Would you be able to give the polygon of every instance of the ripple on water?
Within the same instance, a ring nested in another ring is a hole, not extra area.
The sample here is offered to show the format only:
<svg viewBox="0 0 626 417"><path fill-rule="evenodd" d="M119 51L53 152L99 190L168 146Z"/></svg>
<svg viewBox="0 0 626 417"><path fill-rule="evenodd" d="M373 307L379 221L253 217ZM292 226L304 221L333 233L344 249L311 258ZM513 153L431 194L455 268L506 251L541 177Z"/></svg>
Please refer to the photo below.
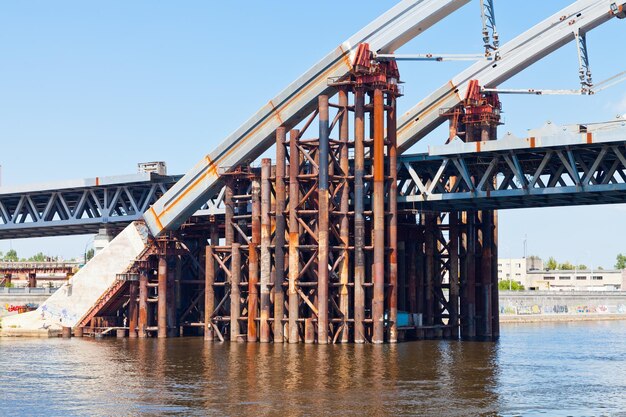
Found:
<svg viewBox="0 0 626 417"><path fill-rule="evenodd" d="M622 322L502 325L502 339L497 343L472 343L429 341L405 343L394 346L310 346L243 344L207 344L199 338L161 340L23 339L0 339L0 409L3 415L94 416L123 415L421 415L439 416L504 415L545 416L616 415L626 408L626 323Z"/></svg>

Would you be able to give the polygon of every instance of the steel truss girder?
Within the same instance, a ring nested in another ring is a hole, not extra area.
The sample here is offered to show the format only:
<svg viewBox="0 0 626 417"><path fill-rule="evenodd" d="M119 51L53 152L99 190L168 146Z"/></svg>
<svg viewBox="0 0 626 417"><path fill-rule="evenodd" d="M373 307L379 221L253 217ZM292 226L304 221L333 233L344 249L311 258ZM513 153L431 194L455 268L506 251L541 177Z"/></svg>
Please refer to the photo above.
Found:
<svg viewBox="0 0 626 417"><path fill-rule="evenodd" d="M43 186L39 188L10 190L0 193L0 239L22 238L97 233L98 229L107 225L117 228L121 228L133 221L141 219L144 212L156 201L178 180L181 176L161 176L140 181L129 178L127 183L123 176L117 181L103 185L87 180L82 181L83 185L64 186L64 184ZM223 201L224 191L220 190L217 194L208 200L194 215L199 216L218 215L224 213Z"/></svg>
<svg viewBox="0 0 626 417"><path fill-rule="evenodd" d="M401 158L398 176L399 203L401 209L448 210L477 210L618 203L626 203L626 140L601 143L593 143L539 148L501 149L489 151L435 156L421 155L406 156Z"/></svg>

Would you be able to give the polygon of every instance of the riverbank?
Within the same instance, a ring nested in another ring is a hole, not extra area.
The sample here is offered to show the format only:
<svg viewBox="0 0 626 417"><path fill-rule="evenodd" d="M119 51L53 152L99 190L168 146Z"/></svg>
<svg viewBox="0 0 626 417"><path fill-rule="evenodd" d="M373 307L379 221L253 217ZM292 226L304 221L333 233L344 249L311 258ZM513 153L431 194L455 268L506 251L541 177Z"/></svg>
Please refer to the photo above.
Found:
<svg viewBox="0 0 626 417"><path fill-rule="evenodd" d="M626 320L626 292L622 291L600 292L577 292L535 291L501 291L499 299L500 323L570 322L575 321Z"/></svg>
<svg viewBox="0 0 626 417"><path fill-rule="evenodd" d="M49 298L58 288L28 288L22 287L18 288L0 287L0 320L4 317L18 314L33 310Z"/></svg>
<svg viewBox="0 0 626 417"><path fill-rule="evenodd" d="M626 320L626 314L599 314L595 315L544 315L522 316L510 316L500 315L500 323L503 324L536 323L561 322L595 321L601 321Z"/></svg>

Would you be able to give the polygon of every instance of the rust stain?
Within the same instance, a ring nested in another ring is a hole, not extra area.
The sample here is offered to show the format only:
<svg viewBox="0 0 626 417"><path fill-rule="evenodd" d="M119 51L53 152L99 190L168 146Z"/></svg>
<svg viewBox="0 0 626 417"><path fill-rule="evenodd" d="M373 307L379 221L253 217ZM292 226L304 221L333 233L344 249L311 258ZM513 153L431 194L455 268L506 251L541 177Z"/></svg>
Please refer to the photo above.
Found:
<svg viewBox="0 0 626 417"><path fill-rule="evenodd" d="M99 177L96 177L95 182L96 182L96 186L99 186L100 184L100 182Z"/></svg>
<svg viewBox="0 0 626 417"><path fill-rule="evenodd" d="M213 174L217 176L217 170L218 166L212 161L208 155L207 156L206 154L205 159L208 165L208 171Z"/></svg>
<svg viewBox="0 0 626 417"><path fill-rule="evenodd" d="M190 192L201 182L210 175L218 176L217 169L217 165L207 156L204 157L208 164L208 169L201 175L175 199L166 207L164 207L160 216L162 216L173 208L177 204Z"/></svg>
<svg viewBox="0 0 626 417"><path fill-rule="evenodd" d="M353 67L352 62L350 62L349 55L349 51L346 51L344 50L342 45L339 45L338 49L341 51L341 56L343 60L345 65L348 67L349 71L352 71Z"/></svg>
<svg viewBox="0 0 626 417"><path fill-rule="evenodd" d="M530 137L530 148L535 148L536 146L536 138L534 137Z"/></svg>
<svg viewBox="0 0 626 417"><path fill-rule="evenodd" d="M480 142L476 142L476 152L481 152L481 143L483 142L478 141Z"/></svg>
<svg viewBox="0 0 626 417"><path fill-rule="evenodd" d="M156 213L153 207L151 205L150 209L150 213L151 212L156 222L158 227L159 227L159 231L163 230L163 226L161 222L160 221L159 217Z"/></svg>
<svg viewBox="0 0 626 417"><path fill-rule="evenodd" d="M278 120L280 125L283 125L284 122L280 114L280 110L275 106L272 100L271 100L267 103L271 106L272 110L272 111L275 115L275 116Z"/></svg>
<svg viewBox="0 0 626 417"><path fill-rule="evenodd" d="M586 143L589 144L593 143L593 134L590 132L589 131L586 135Z"/></svg>

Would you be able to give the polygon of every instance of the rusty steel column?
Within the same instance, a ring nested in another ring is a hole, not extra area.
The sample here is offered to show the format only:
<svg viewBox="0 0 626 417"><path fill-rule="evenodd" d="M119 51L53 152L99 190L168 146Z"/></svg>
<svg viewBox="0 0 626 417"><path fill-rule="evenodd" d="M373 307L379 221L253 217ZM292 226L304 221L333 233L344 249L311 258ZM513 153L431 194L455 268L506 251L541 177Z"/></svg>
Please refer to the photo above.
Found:
<svg viewBox="0 0 626 417"><path fill-rule="evenodd" d="M225 182L225 193L224 197L225 215L224 228L225 226L225 246L230 247L234 240L234 230L232 225L233 221L234 213L234 208L233 197L234 193L233 186L231 178L227 178Z"/></svg>
<svg viewBox="0 0 626 417"><path fill-rule="evenodd" d="M138 287L139 283L135 281L130 283L129 292L129 298L128 311L129 321L128 319L129 327L129 338L136 338L138 334L137 332L138 316Z"/></svg>
<svg viewBox="0 0 626 417"><path fill-rule="evenodd" d="M210 223L210 244L213 246L219 246L219 230L217 222L215 216L211 216Z"/></svg>
<svg viewBox="0 0 626 417"><path fill-rule="evenodd" d="M168 261L167 276L167 296L166 301L167 307L166 311L167 323L167 337L175 337L179 335L177 324L176 294L176 257L170 257Z"/></svg>
<svg viewBox="0 0 626 417"><path fill-rule="evenodd" d="M270 328L269 324L270 314L270 290L269 286L271 279L271 255L270 251L271 227L270 211L271 201L270 179L271 169L271 159L263 158L261 165L261 266L260 270L261 274L260 298L260 342L265 343L270 342Z"/></svg>
<svg viewBox="0 0 626 417"><path fill-rule="evenodd" d="M252 342L257 342L258 327L257 323L259 290L258 286L259 278L259 256L258 252L261 241L261 226L260 217L261 213L260 192L260 183L258 177L253 177L251 187L251 225L252 229L251 234L251 240L249 246L249 256L248 260L249 264L248 279L248 302L247 341Z"/></svg>
<svg viewBox="0 0 626 417"><path fill-rule="evenodd" d="M285 273L284 269L285 257L285 206L286 202L285 189L285 167L286 151L285 147L286 137L286 129L283 127L278 127L276 134L276 157L275 180L275 223L274 262L275 268L274 291L274 320L273 324L274 342L283 343L284 339L283 321L284 315L284 290L283 286Z"/></svg>
<svg viewBox="0 0 626 417"><path fill-rule="evenodd" d="M158 330L157 334L158 338L166 338L167 336L167 284L167 262L165 256L159 256L158 265L158 286L157 315L157 324Z"/></svg>
<svg viewBox="0 0 626 417"><path fill-rule="evenodd" d="M450 259L449 274L449 319L448 324L452 326L451 331L451 339L457 339L459 334L458 323L459 289L459 225L458 212L451 212L448 214L449 218L449 255Z"/></svg>
<svg viewBox="0 0 626 417"><path fill-rule="evenodd" d="M71 327L63 326L62 329L62 337L65 338L71 338L72 336L72 329Z"/></svg>
<svg viewBox="0 0 626 417"><path fill-rule="evenodd" d="M240 332L240 326L239 322L241 309L240 304L241 296L240 291L241 269L241 260L240 243L233 243L232 246L231 259L230 304L230 339L232 342L241 340L239 339Z"/></svg>
<svg viewBox="0 0 626 417"><path fill-rule="evenodd" d="M498 275L498 210L492 210L493 217L492 242L492 249L491 292L492 300L491 298L492 312L492 336L494 340L498 339L500 335L499 312L499 298Z"/></svg>
<svg viewBox="0 0 626 417"><path fill-rule="evenodd" d="M37 284L36 273L29 273L28 276L28 287L31 288L36 288L37 286Z"/></svg>
<svg viewBox="0 0 626 417"><path fill-rule="evenodd" d="M481 266L480 287L482 300L481 302L482 310L480 313L481 319L480 332L481 339L488 340L492 338L492 331L491 327L492 321L491 298L491 289L492 273L491 269L492 263L492 238L493 234L492 221L492 211L480 211L481 218L482 246Z"/></svg>
<svg viewBox="0 0 626 417"><path fill-rule="evenodd" d="M365 281L365 255L364 251L365 239L364 196L364 174L365 170L364 161L365 118L364 105L365 95L362 87L356 87L354 95L355 115L354 142L355 140L354 161L354 279L354 343L365 343L365 330L364 326L365 310L365 294L363 285Z"/></svg>
<svg viewBox="0 0 626 417"><path fill-rule="evenodd" d="M425 215L423 211L419 216L419 223L417 227L416 242L417 247L415 260L416 280L416 298L417 312L422 314L422 320L424 323L425 311L425 271L426 257L425 242L426 240Z"/></svg>
<svg viewBox="0 0 626 417"><path fill-rule="evenodd" d="M214 334L211 317L215 308L214 282L215 280L215 262L213 256L213 250L212 245L207 245L205 249L206 253L205 258L205 297L204 320L204 340L214 341Z"/></svg>
<svg viewBox="0 0 626 417"><path fill-rule="evenodd" d="M435 264L436 236L435 237L436 227L436 220L437 215L429 212L424 215L425 221L425 229L424 233L425 245L425 269L423 293L424 299L424 310L423 323L431 327L434 323L434 286Z"/></svg>
<svg viewBox="0 0 626 417"><path fill-rule="evenodd" d="M384 117L385 113L383 97L383 91L378 87L374 92L373 120L374 124L373 128L374 132L373 169L374 184L373 205L374 231L374 256L373 275L374 293L372 305L373 335L372 343L384 343L384 309L385 287L385 193L384 146Z"/></svg>
<svg viewBox="0 0 626 417"><path fill-rule="evenodd" d="M418 313L417 290L417 251L418 247L417 238L407 241L408 247L408 260L409 264L408 269L408 299L409 311L412 313ZM411 234L411 236L416 236L416 234ZM414 229L410 231L415 231Z"/></svg>
<svg viewBox="0 0 626 417"><path fill-rule="evenodd" d="M461 338L473 340L476 336L476 325L475 321L476 315L476 246L477 242L476 225L476 211L468 211L466 214L467 220L466 224L467 234L467 246L465 264L466 262L466 281L463 289L466 294L465 300L466 308L466 312L464 333Z"/></svg>
<svg viewBox="0 0 626 417"><path fill-rule="evenodd" d="M297 139L299 135L299 130L292 130L290 133L289 150L289 263L288 274L289 284L288 288L289 320L289 343L299 343L298 321L299 311L299 297L296 289L296 285L299 274L299 254L298 250L299 238L299 228L297 218L297 213L299 194L298 176L299 170L299 153L297 145Z"/></svg>
<svg viewBox="0 0 626 417"><path fill-rule="evenodd" d="M348 99L348 94L347 89L343 88L339 90L338 103L343 114L340 119L339 124L339 139L341 148L339 153L341 174L343 178L342 182L340 206L340 235L341 245L343 246L341 263L339 267L339 279L340 283L339 294L339 305L343 320L341 332L340 342L345 343L349 342L349 322L350 316L349 293L348 288L350 271L349 261L350 257L349 250L349 201L350 197L349 174L350 174L348 141L349 139L349 122Z"/></svg>
<svg viewBox="0 0 626 417"><path fill-rule="evenodd" d="M318 197L319 209L318 216L318 283L317 287L318 307L318 344L328 344L328 307L329 301L328 297L329 236L329 122L328 96L323 95L318 97L319 109L319 152Z"/></svg>
<svg viewBox="0 0 626 417"><path fill-rule="evenodd" d="M138 337L143 338L147 337L148 317L148 271L143 267L140 271L139 280L139 306L138 329Z"/></svg>
<svg viewBox="0 0 626 417"><path fill-rule="evenodd" d="M397 205L397 164L396 99L392 92L388 94L387 127L388 151L390 184L389 185L389 246L390 250L389 255L389 284L390 288L389 295L389 316L390 320L389 343L397 343L398 282L398 256Z"/></svg>

